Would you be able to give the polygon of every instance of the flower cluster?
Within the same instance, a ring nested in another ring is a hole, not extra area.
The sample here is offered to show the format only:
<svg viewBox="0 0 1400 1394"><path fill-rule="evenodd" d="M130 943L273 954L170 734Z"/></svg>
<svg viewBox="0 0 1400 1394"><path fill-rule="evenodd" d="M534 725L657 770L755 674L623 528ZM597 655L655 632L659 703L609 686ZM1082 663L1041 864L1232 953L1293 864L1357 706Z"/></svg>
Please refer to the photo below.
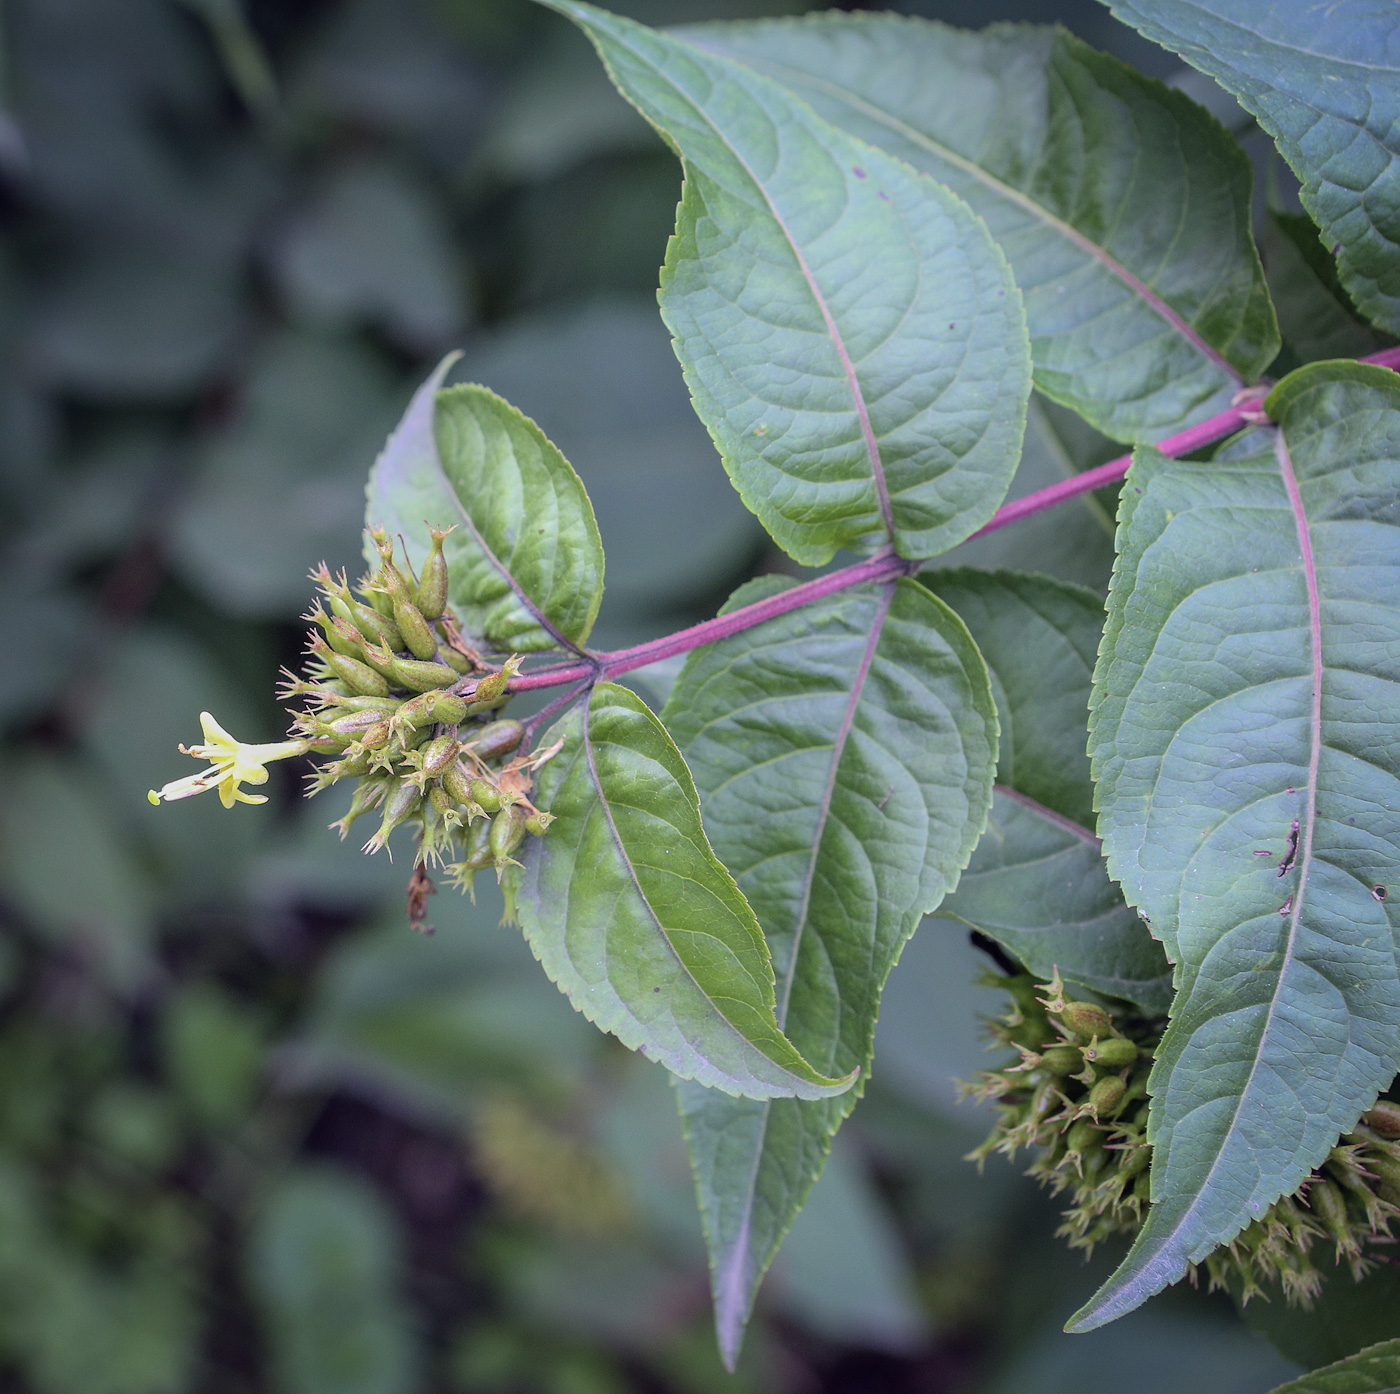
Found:
<svg viewBox="0 0 1400 1394"><path fill-rule="evenodd" d="M1024 1148L1037 1154L1027 1172L1057 1195L1068 1191L1072 1201L1058 1234L1086 1254L1110 1234L1137 1232L1150 1199L1147 1085L1153 1056L1166 1022L1142 1016L1126 1005L1114 1008L1069 997L1057 972L1048 985L1024 973L1005 976L989 972L982 980L1011 994L1011 1009L989 1023L993 1046L1012 1047L1020 1058L960 1086L964 1095L993 1103L999 1117L988 1138L968 1158L980 1162L995 1152L1013 1157ZM1228 1288L1244 1301L1276 1285L1289 1302L1309 1307L1321 1289L1323 1274L1312 1251L1319 1242L1359 1280L1377 1261L1376 1248L1391 1242L1391 1225L1400 1215L1400 1105L1381 1098L1295 1194L1283 1198L1204 1262L1210 1288Z"/></svg>
<svg viewBox="0 0 1400 1394"><path fill-rule="evenodd" d="M265 801L242 791L241 784L264 784L271 761L307 754L325 757L310 778L309 794L347 778L358 781L348 812L332 826L344 837L359 817L377 811L380 822L363 850L376 853L401 824L419 828L414 879L410 887L410 921L421 927L424 897L432 888L425 865L445 866L461 887L470 891L476 871L491 866L499 877L527 835L543 835L552 818L529 801L534 772L558 747L531 754L524 724L499 717L520 658L512 656L498 666L468 643L448 605L448 573L442 545L449 530L432 529L432 547L419 577L395 562L393 545L380 529L371 533L381 564L352 589L343 574L334 578L323 564L311 574L321 594L305 618L312 623L304 674L287 673L281 696L304 704L292 711L294 737L284 742L254 746L236 741L208 713L202 715L206 744L181 750L212 763L209 769L150 792L151 801L180 799L217 787L224 804Z"/></svg>

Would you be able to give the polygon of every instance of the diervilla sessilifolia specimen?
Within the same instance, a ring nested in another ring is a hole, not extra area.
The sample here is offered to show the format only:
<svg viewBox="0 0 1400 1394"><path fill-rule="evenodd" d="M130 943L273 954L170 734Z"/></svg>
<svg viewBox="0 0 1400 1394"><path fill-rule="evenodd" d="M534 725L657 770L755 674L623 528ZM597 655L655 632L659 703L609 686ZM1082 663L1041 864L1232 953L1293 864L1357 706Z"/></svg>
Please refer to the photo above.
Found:
<svg viewBox="0 0 1400 1394"><path fill-rule="evenodd" d="M442 388L451 358L423 386L369 476L370 580L356 590L322 572L310 672L288 688L302 703L288 742L244 747L208 721L204 773L166 787L167 798L261 783L271 759L322 756L316 783L355 779L354 817L378 815L371 851L407 822L419 837L410 913L421 918L429 864L495 869L539 962L582 1013L674 1072L710 1253L720 1350L732 1366L759 1285L869 1073L880 993L905 941L935 908L982 930L1041 979L1104 995L1104 1005L1019 988L1033 1066L1003 1074L1008 1136L1042 1149L1048 1176L1075 1188L1072 1240L1135 1226L1134 1250L1074 1328L1110 1321L1200 1265L1309 1295L1319 1242L1360 1271L1392 1216L1390 1115L1375 1103L1400 1068L1400 702L1400 353L1374 344L1400 331L1400 100L1393 71L1396 7L1349 0L1325 7L1260 6L1248 46L1216 0L1122 0L1122 16L1209 69L1277 139L1325 242L1303 226L1292 280L1265 274L1251 234L1252 165L1233 138L1195 103L1055 29L997 26L979 34L873 13L656 31L575 0L544 0L586 31L616 85L680 158L685 180L658 296L693 401L742 499L797 565L823 565L843 548L859 560L811 579L759 578L704 624L616 653L587 646L603 591L603 545L583 482L538 426L482 385ZM1081 493L1122 482L1109 601L1041 575L919 570L950 547ZM1009 503L1032 390L1135 452ZM614 680L677 655L689 655L661 716ZM561 694L519 728L495 708L510 694L556 687ZM1308 97L1341 90L1343 68L1366 92L1346 109Z"/></svg>

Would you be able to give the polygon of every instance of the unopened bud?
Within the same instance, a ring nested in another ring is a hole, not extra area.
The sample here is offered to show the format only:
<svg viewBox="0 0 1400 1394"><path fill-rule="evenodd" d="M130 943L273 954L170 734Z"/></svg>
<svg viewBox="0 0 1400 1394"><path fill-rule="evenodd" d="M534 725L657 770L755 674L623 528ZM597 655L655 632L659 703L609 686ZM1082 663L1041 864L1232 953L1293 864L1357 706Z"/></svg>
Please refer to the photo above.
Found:
<svg viewBox="0 0 1400 1394"><path fill-rule="evenodd" d="M1087 1002L1067 1000L1058 1015L1061 1021L1078 1036L1087 1039L1097 1036L1108 1036L1113 1023L1110 1015L1103 1007Z"/></svg>
<svg viewBox="0 0 1400 1394"><path fill-rule="evenodd" d="M423 751L421 769L424 776L437 777L453 766L457 759L460 747L455 737L449 733L434 739Z"/></svg>
<svg viewBox="0 0 1400 1394"><path fill-rule="evenodd" d="M1126 1094L1126 1086L1121 1078L1115 1075L1110 1075L1096 1081L1088 1096L1088 1102L1096 1118L1110 1118L1121 1105Z"/></svg>
<svg viewBox="0 0 1400 1394"><path fill-rule="evenodd" d="M329 825L332 830L338 830L341 840L345 838L351 826L357 818L380 803L393 782L387 777L363 779L356 788L349 808L343 818Z"/></svg>
<svg viewBox="0 0 1400 1394"><path fill-rule="evenodd" d="M1366 1165L1383 1185L1400 1191L1400 1161L1388 1153L1375 1149L1366 1155Z"/></svg>
<svg viewBox="0 0 1400 1394"><path fill-rule="evenodd" d="M1066 1148L1072 1154L1080 1154L1101 1143L1102 1132L1095 1124L1086 1119L1081 1119L1071 1126L1066 1137Z"/></svg>
<svg viewBox="0 0 1400 1394"><path fill-rule="evenodd" d="M1079 1050L1072 1046L1063 1045L1052 1047L1039 1057L1044 1068L1057 1075L1069 1075L1082 1068L1083 1060Z"/></svg>
<svg viewBox="0 0 1400 1394"><path fill-rule="evenodd" d="M443 540L452 529L441 529L434 527L429 529L432 541L429 555L423 564L422 573L417 588L417 607L425 619L435 621L441 616L446 607L448 592L448 567L442 548Z"/></svg>
<svg viewBox="0 0 1400 1394"><path fill-rule="evenodd" d="M513 805L495 814L490 825L489 844L493 859L498 871L503 867L523 840L526 832L526 816L523 809Z"/></svg>
<svg viewBox="0 0 1400 1394"><path fill-rule="evenodd" d="M1353 1242L1351 1234L1345 1198L1339 1188L1329 1180L1320 1178L1309 1183L1307 1195L1308 1204L1328 1232L1339 1245L1347 1247Z"/></svg>
<svg viewBox="0 0 1400 1394"><path fill-rule="evenodd" d="M518 670L522 660L520 656L514 654L498 672L490 674L479 681L472 696L475 703L491 703L504 696L510 679Z"/></svg>
<svg viewBox="0 0 1400 1394"><path fill-rule="evenodd" d="M465 718L468 704L464 698L450 692L440 691L432 696L432 709L433 719L440 724L455 726Z"/></svg>
<svg viewBox="0 0 1400 1394"><path fill-rule="evenodd" d="M523 738L524 728L522 722L507 719L493 722L484 727L472 743L473 748L483 760L493 760L516 749Z"/></svg>
<svg viewBox="0 0 1400 1394"><path fill-rule="evenodd" d="M471 801L477 803L486 813L495 813L502 808L502 798L500 790L482 778L474 778L469 781L468 794Z"/></svg>
<svg viewBox="0 0 1400 1394"><path fill-rule="evenodd" d="M1102 1040L1096 1040L1083 1047L1083 1055L1085 1060L1101 1068L1111 1070L1121 1069L1134 1063L1138 1056L1138 1048L1132 1041L1118 1037L1109 1037Z"/></svg>
<svg viewBox="0 0 1400 1394"><path fill-rule="evenodd" d="M366 844L364 850L369 853L374 853L385 845L391 832L416 812L421 804L421 797L416 787L405 781L397 783L385 800L383 815L380 828Z"/></svg>
<svg viewBox="0 0 1400 1394"><path fill-rule="evenodd" d="M524 826L526 832L533 836L543 836L554 819L555 815L547 812L539 812L527 816Z"/></svg>
<svg viewBox="0 0 1400 1394"><path fill-rule="evenodd" d="M391 663L392 675L399 684L412 690L420 692L444 688L457 681L459 675L451 668L444 664L418 660L402 659L395 657Z"/></svg>
<svg viewBox="0 0 1400 1394"><path fill-rule="evenodd" d="M1377 1101L1362 1117L1364 1122L1375 1131L1384 1137L1392 1139L1400 1139L1400 1104L1384 1099Z"/></svg>
<svg viewBox="0 0 1400 1394"><path fill-rule="evenodd" d="M438 647L436 637L431 626L416 606L409 600L394 600L394 620L407 648L420 660L427 660L435 657Z"/></svg>
<svg viewBox="0 0 1400 1394"><path fill-rule="evenodd" d="M312 643L313 652L322 660L353 693L384 697L389 695L389 685L386 679L366 664L356 659L335 652L319 638Z"/></svg>

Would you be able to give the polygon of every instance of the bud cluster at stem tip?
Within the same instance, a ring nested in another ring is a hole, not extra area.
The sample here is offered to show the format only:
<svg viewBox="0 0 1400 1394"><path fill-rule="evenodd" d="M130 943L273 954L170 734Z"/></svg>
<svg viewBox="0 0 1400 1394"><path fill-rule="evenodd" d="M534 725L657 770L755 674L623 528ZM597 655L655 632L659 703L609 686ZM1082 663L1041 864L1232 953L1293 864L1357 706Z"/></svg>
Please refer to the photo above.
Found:
<svg viewBox="0 0 1400 1394"><path fill-rule="evenodd" d="M1068 1191L1072 1202L1059 1233L1074 1247L1090 1252L1104 1237L1138 1230L1151 1197L1147 1086L1152 1060L1166 1024L1163 1019L1143 1017L1132 1006L1075 1000L1068 995L1057 971L1048 985L1026 974L986 974L982 981L1010 993L1011 1009L989 1023L993 1046L1012 1047L1020 1058L960 1086L964 1095L994 1103L999 1117L988 1138L969 1157L980 1164L993 1152L1013 1157L1024 1147L1036 1155L1027 1172L1057 1195ZM1229 1288L1244 1302L1275 1284L1289 1302L1310 1307L1324 1282L1312 1249L1321 1240L1356 1281L1377 1264L1376 1249L1390 1240L1392 1224L1400 1217L1400 1104L1382 1098L1368 1111L1296 1193L1282 1198L1238 1236L1203 1260L1211 1288Z"/></svg>
<svg viewBox="0 0 1400 1394"><path fill-rule="evenodd" d="M181 750L211 762L211 768L150 792L152 801L181 799L217 787L225 805L266 800L242 793L241 783L264 784L269 762L302 754L324 757L309 780L309 794L348 778L357 781L349 809L333 826L344 837L358 817L377 811L381 822L363 849L371 854L386 846L391 833L405 823L418 828L418 847L409 899L411 923L421 928L425 895L432 889L424 865L445 866L461 888L470 890L477 870L491 866L499 878L527 835L542 836L552 818L529 800L534 771L559 748L530 753L523 724L500 715L519 656L494 663L466 641L448 605L449 578L442 543L450 530L432 528L432 547L419 576L395 561L393 544L380 529L370 531L381 565L351 588L343 574L334 578L324 564L311 573L321 593L305 618L311 622L304 673L287 673L281 692L284 700L305 699L293 712L293 737L277 744L249 745L236 741L207 713L202 716L206 744Z"/></svg>

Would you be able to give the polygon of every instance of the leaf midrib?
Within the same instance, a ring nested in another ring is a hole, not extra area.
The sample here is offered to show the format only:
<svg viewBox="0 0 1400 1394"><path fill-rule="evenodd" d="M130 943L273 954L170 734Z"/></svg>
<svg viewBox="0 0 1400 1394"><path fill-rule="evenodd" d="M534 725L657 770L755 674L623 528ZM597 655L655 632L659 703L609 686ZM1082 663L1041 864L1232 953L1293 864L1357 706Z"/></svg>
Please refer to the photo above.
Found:
<svg viewBox="0 0 1400 1394"><path fill-rule="evenodd" d="M485 540L459 495L443 464L434 435L432 455L433 463L465 527L487 561L498 573L534 621L560 645L581 656L586 656L585 651L562 633L548 618L523 588L508 566L499 558ZM515 454L514 443L510 442L511 452ZM509 441L509 430L505 430Z"/></svg>
<svg viewBox="0 0 1400 1394"><path fill-rule="evenodd" d="M774 204L765 186L742 155L706 111L678 86L656 63L616 33L611 37L688 103L740 166L763 201L789 247L827 328L828 335L838 356L851 393L870 467L883 524L891 539L895 537L893 511L882 459L865 398L854 365L827 301L790 229ZM725 62L735 61L696 46Z"/></svg>
<svg viewBox="0 0 1400 1394"><path fill-rule="evenodd" d="M1236 382L1243 384L1245 378L1222 354L1205 341L1181 315L1108 252L1026 194L999 179L973 161L883 109L835 83L766 57L763 62L772 69L790 74L818 88L969 175L1000 196L1022 208L1099 263L1168 324L1182 338Z"/></svg>

